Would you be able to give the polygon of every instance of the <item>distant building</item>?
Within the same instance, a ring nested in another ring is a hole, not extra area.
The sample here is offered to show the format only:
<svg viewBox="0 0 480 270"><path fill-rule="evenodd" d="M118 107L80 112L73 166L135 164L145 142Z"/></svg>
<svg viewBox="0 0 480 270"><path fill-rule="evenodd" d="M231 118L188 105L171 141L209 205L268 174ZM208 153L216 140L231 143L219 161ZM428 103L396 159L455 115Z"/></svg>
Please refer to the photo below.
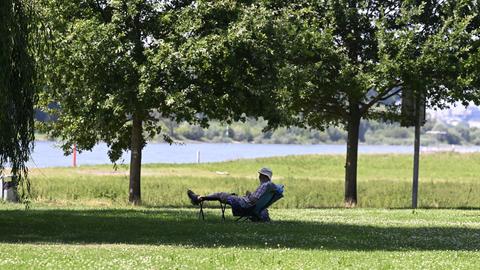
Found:
<svg viewBox="0 0 480 270"><path fill-rule="evenodd" d="M480 128L480 107L476 106L472 104L465 108L463 105L457 104L456 106L449 109L441 110L440 111L430 110L427 111L431 118L439 120L449 125L456 126L460 124L465 124L471 127Z"/></svg>

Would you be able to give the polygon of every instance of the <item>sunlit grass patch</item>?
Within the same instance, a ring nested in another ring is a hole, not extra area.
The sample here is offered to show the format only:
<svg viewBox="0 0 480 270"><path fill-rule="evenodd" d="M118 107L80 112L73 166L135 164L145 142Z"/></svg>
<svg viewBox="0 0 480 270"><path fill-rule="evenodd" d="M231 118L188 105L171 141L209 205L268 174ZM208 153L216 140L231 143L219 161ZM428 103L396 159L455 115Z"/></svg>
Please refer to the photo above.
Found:
<svg viewBox="0 0 480 270"><path fill-rule="evenodd" d="M153 206L185 207L190 205L185 193L188 188L202 194L219 191L228 191L240 194L253 190L257 185L257 170L266 165L274 170L274 181L284 184L286 188L286 196L273 206L279 208L319 208L343 206L344 179L344 157L340 155L308 155L231 161L227 162L196 164L145 164L142 169L142 197L144 205ZM100 165L75 168L60 168L32 169L31 174L33 199L38 202L60 202L64 205L97 205L124 206L128 199L128 166L120 166L115 171L111 165ZM420 171L419 202L420 207L435 208L473 208L480 207L480 197L475 195L480 192L480 182L477 177L480 173L480 154L439 153L422 155ZM412 157L408 155L361 155L359 160L358 181L359 207L406 208L411 206Z"/></svg>

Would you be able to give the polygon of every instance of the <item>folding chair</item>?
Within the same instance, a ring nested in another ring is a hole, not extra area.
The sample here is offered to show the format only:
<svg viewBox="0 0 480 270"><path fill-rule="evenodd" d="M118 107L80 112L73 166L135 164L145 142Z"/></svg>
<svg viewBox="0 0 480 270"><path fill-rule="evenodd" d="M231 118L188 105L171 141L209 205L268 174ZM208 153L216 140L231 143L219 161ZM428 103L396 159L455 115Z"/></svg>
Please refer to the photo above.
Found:
<svg viewBox="0 0 480 270"><path fill-rule="evenodd" d="M236 208L232 207L232 211L233 215L238 217L236 221L245 220L249 219L255 222L262 221L261 212L283 197L284 186L279 184L272 184L273 185L269 185L266 191L259 199L256 204L248 208Z"/></svg>
<svg viewBox="0 0 480 270"><path fill-rule="evenodd" d="M248 208L242 208L239 206L232 206L232 215L238 217L236 221L245 220L249 219L253 221L261 221L261 212L266 209L275 202L283 197L284 186L279 184L270 184L265 192L254 205ZM225 211L228 204L220 202L220 206L222 213L222 220L225 221ZM199 203L200 209L198 215L199 219L204 220L203 201Z"/></svg>

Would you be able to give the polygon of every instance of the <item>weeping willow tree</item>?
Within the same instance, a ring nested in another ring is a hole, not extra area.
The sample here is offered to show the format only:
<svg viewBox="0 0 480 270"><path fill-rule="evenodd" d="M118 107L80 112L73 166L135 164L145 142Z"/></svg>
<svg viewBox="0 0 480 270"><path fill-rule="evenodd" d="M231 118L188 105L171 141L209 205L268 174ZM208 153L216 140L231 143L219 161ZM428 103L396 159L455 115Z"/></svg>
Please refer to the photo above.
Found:
<svg viewBox="0 0 480 270"><path fill-rule="evenodd" d="M26 164L33 149L34 137L34 120L35 82L36 76L34 58L32 52L31 40L32 26L32 2L17 0L1 0L0 5L0 174L9 173L16 176L20 183L22 198L29 194L29 184L27 176L28 170Z"/></svg>

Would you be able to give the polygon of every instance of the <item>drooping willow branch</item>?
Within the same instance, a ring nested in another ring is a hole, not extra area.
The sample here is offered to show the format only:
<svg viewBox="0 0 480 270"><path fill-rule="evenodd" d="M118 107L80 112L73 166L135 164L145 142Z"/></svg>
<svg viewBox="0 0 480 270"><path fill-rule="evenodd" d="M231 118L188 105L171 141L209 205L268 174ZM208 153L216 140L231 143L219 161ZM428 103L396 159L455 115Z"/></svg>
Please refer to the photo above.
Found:
<svg viewBox="0 0 480 270"><path fill-rule="evenodd" d="M33 2L21 0L5 0L0 2L0 175L5 173L6 167L10 167L10 172L19 182L21 189L22 199L26 200L30 193L30 184L28 178L28 169L26 165L33 149L34 139L34 115L35 91L37 78L31 38L32 31L35 21L32 16Z"/></svg>

